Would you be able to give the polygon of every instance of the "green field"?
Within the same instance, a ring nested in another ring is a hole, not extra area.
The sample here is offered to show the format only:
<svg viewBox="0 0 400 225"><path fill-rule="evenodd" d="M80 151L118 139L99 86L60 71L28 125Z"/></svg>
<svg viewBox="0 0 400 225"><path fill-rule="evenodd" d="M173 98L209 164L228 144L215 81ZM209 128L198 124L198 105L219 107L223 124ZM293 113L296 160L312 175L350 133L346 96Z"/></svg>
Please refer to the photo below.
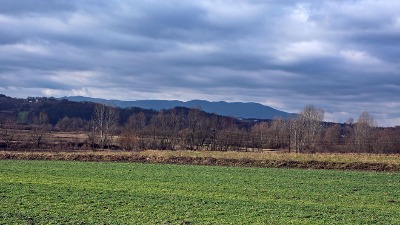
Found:
<svg viewBox="0 0 400 225"><path fill-rule="evenodd" d="M26 122L27 118L27 117L29 113L28 111L22 111L18 113L17 120L19 124L22 124Z"/></svg>
<svg viewBox="0 0 400 225"><path fill-rule="evenodd" d="M248 168L128 163L40 161L25 161L1 160L0 165L0 224L303 224L400 224L400 173L357 172L353 171Z"/></svg>

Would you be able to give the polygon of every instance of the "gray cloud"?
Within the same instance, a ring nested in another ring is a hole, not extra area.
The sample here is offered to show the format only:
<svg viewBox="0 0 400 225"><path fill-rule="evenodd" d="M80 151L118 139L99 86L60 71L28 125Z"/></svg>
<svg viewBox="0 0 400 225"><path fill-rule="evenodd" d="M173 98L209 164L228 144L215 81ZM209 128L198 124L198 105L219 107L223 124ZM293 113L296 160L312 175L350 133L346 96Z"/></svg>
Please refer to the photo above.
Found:
<svg viewBox="0 0 400 225"><path fill-rule="evenodd" d="M237 1L181 1L177 0L157 1L131 1L103 0L94 2L88 1L64 1L24 0L20 1L0 1L0 92L13 96L44 96L84 95L96 97L127 99L178 99L183 100L200 99L234 101L254 101L292 112L298 112L307 104L313 104L326 110L328 120L344 122L350 117L356 118L364 110L371 112L382 125L400 125L400 47L400 3L395 0L380 1L370 0L344 1Z"/></svg>

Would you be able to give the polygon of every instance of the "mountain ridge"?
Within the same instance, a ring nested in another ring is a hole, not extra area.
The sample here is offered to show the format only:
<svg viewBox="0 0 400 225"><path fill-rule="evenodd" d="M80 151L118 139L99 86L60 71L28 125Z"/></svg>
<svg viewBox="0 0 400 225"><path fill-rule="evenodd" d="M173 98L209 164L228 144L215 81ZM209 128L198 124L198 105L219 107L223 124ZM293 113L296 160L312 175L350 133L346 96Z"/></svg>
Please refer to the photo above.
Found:
<svg viewBox="0 0 400 225"><path fill-rule="evenodd" d="M67 99L71 101L82 102L92 102L105 104L123 108L133 107L137 107L156 110L171 109L175 107L200 108L204 111L210 113L214 113L219 115L250 119L264 119L285 118L289 118L294 116L297 114L282 111L259 103L249 102L230 102L220 101L216 102L204 100L192 100L188 101L170 100L137 100L131 101L115 100L111 100L99 98L95 98L80 96L66 96L61 99Z"/></svg>

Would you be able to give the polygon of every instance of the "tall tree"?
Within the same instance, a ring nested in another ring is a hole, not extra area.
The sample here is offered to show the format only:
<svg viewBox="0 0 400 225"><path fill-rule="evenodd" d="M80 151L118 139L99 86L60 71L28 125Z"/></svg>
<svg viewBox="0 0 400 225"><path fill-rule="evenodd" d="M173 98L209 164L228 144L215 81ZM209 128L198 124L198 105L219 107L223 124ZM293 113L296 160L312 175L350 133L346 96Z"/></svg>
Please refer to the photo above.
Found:
<svg viewBox="0 0 400 225"><path fill-rule="evenodd" d="M35 143L36 147L40 147L40 146L42 143L43 137L46 132L46 131L50 130L51 126L50 122L49 124L49 119L48 115L44 112L40 112L39 115L33 117L33 127L32 138Z"/></svg>
<svg viewBox="0 0 400 225"><path fill-rule="evenodd" d="M376 123L374 119L368 112L364 111L360 115L354 127L354 143L358 151L364 151L371 152L372 150L373 129L376 125Z"/></svg>
<svg viewBox="0 0 400 225"><path fill-rule="evenodd" d="M294 128L293 126L294 136L294 140L295 144L296 152L302 152L306 150L315 150L317 143L317 139L322 127L321 128L321 123L324 118L324 110L316 108L312 105L306 105L303 110L298 116L294 122Z"/></svg>
<svg viewBox="0 0 400 225"><path fill-rule="evenodd" d="M197 108L193 108L189 110L187 121L188 119L188 126L186 130L186 137L188 148L191 150L198 150L206 144L208 139L211 143L212 136L216 133L212 126L213 125L211 119L207 117L207 115L201 109Z"/></svg>
<svg viewBox="0 0 400 225"><path fill-rule="evenodd" d="M325 128L324 131L323 136L321 139L324 150L333 151L337 150L337 148L340 143L341 134L341 130L340 125L336 124L335 125L331 125Z"/></svg>
<svg viewBox="0 0 400 225"><path fill-rule="evenodd" d="M10 117L8 118L0 119L0 146L4 144L7 148L11 147L11 144L14 140L14 138L17 134L17 123L16 118L12 118Z"/></svg>
<svg viewBox="0 0 400 225"><path fill-rule="evenodd" d="M104 105L105 104L97 104L94 109L92 121L93 127L93 131L98 133L99 135L100 141L100 148L104 148L106 144L108 144L110 140L110 136L113 132L118 124L119 113L117 109L113 107Z"/></svg>
<svg viewBox="0 0 400 225"><path fill-rule="evenodd" d="M270 147L266 145L267 135L269 126L267 122L260 122L262 123L258 123L253 126L252 126L251 130L250 130L253 142L253 146L261 150L265 148L269 148Z"/></svg>
<svg viewBox="0 0 400 225"><path fill-rule="evenodd" d="M121 147L126 150L144 150L146 147L144 139L144 128L146 125L146 118L144 113L142 112L138 112L140 113L135 113L129 116L129 117L125 125L122 133L119 138L119 142Z"/></svg>

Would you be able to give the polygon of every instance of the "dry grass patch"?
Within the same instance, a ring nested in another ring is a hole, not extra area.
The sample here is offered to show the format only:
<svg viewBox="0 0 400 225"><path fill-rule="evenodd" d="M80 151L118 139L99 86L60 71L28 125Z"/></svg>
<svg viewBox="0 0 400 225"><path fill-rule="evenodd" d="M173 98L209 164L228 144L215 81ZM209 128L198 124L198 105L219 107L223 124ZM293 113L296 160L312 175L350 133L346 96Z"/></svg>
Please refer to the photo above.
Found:
<svg viewBox="0 0 400 225"><path fill-rule="evenodd" d="M342 162L346 163L350 162L369 163L385 163L389 164L400 165L400 155L390 154L366 154L362 153L358 154L351 153L347 154L333 154L327 153L307 154L303 154L279 152L241 152L229 151L225 152L219 151L166 151L149 150L141 152L142 155L148 156L171 157L171 156L178 157L210 157L220 159L241 159L264 160L294 161L299 161L303 162L308 161L335 162Z"/></svg>
<svg viewBox="0 0 400 225"><path fill-rule="evenodd" d="M140 152L116 151L94 151L54 152L28 151L24 152L16 151L0 151L0 159L39 160L57 160L80 161L109 161L132 162L155 163L185 164L202 165L238 166L243 167L265 167L288 168L321 169L363 170L376 171L400 171L400 155L358 154L302 154L275 152L228 152L206 151L168 151L149 150Z"/></svg>

